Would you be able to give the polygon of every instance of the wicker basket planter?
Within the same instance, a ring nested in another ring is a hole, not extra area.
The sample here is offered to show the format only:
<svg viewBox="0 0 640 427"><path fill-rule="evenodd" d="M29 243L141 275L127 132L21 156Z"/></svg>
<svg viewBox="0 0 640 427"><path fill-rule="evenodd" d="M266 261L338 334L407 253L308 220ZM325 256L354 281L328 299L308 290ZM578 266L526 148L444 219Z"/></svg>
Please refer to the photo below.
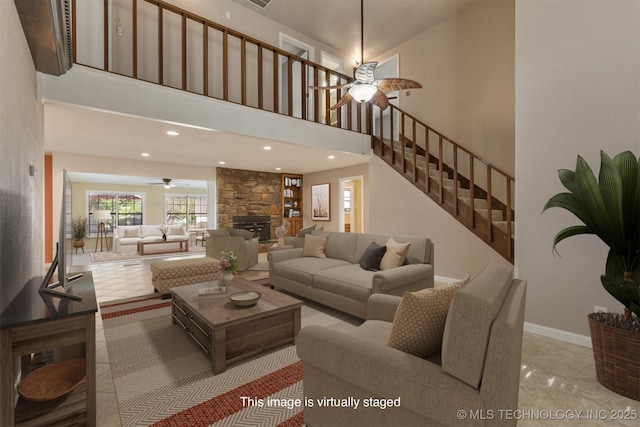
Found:
<svg viewBox="0 0 640 427"><path fill-rule="evenodd" d="M598 382L607 388L619 394L635 400L640 400L640 332L627 330L610 326L597 321L593 313L588 315L592 343Z"/></svg>

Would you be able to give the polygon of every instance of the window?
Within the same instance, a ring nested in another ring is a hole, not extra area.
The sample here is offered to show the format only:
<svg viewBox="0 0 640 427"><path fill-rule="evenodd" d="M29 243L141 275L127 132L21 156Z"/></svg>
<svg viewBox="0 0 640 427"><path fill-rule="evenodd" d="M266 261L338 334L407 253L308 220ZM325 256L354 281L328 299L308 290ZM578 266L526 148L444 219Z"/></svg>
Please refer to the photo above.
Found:
<svg viewBox="0 0 640 427"><path fill-rule="evenodd" d="M207 228L207 197L199 195L187 195L165 194L165 205L166 223L170 225L173 224L178 224L186 226L188 230L202 229Z"/></svg>
<svg viewBox="0 0 640 427"><path fill-rule="evenodd" d="M112 234L116 225L139 225L143 223L143 218L144 194L134 194L114 192L101 192L89 190L87 193L88 205L88 211L91 213L97 210L109 210L112 214L112 219L106 222L107 235ZM89 236L97 234L98 222L89 214L89 227L88 232Z"/></svg>

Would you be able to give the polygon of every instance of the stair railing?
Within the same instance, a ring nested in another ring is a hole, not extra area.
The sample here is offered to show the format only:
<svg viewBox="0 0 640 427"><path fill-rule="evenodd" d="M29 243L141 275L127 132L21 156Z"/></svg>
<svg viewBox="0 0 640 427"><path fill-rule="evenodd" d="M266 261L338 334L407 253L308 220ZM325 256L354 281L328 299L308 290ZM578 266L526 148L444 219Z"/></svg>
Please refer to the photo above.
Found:
<svg viewBox="0 0 640 427"><path fill-rule="evenodd" d="M72 1L73 59L75 63L134 78L293 117L359 132L369 128L365 121L368 116L362 113L363 105L353 102L334 113L326 110L342 96L342 90L310 90L309 85L327 86L349 83L352 78L274 46L161 0L134 0L114 2L103 0L101 7L96 7L96 2Z"/></svg>
<svg viewBox="0 0 640 427"><path fill-rule="evenodd" d="M480 198L486 199L487 219L482 235L489 244L495 243L493 210L502 210L506 224L504 248L504 257L513 261L513 244L512 240L514 215L513 194L515 180L512 176L418 119L400 108L392 105L384 111L376 107L371 108L372 140L374 152L386 160L415 185L423 189L425 193L432 195L435 201L442 205L449 204L448 209L453 216L460 219L460 187L469 188L470 213L464 219L465 225L472 230L477 230L477 221L475 199ZM453 185L453 200L446 200L444 181L451 178ZM429 163L437 164L436 182L430 179ZM425 173L419 169L420 158L424 159ZM431 188L438 183L437 188ZM408 157L407 150L411 153Z"/></svg>

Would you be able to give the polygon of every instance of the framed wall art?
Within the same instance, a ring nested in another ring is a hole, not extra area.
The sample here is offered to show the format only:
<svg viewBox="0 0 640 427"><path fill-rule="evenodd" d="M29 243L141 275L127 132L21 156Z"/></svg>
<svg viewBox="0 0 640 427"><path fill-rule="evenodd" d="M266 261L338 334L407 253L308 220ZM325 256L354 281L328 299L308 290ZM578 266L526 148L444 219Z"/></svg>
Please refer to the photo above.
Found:
<svg viewBox="0 0 640 427"><path fill-rule="evenodd" d="M311 214L311 219L314 221L330 221L330 183L325 184L317 184L311 186L311 205L312 209Z"/></svg>

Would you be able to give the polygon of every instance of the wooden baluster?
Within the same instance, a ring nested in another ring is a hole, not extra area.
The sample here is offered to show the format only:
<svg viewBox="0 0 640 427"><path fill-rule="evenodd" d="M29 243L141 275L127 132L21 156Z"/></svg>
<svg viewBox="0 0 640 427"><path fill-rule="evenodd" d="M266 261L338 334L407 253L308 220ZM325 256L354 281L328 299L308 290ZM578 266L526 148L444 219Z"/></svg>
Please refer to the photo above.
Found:
<svg viewBox="0 0 640 427"><path fill-rule="evenodd" d="M439 150L438 154L439 164L439 180L440 178L439 187L439 203L442 204L444 200L443 194L444 184L443 165L444 167L443 158L443 139L442 135L439 135Z"/></svg>
<svg viewBox="0 0 640 427"><path fill-rule="evenodd" d="M137 0L133 0L132 3L132 52L133 74L133 78L138 79L138 54L137 56L138 49L137 36L138 32L137 19Z"/></svg>
<svg viewBox="0 0 640 427"><path fill-rule="evenodd" d="M279 100L279 78L278 80L279 68L278 64L279 62L279 56L277 51L273 49L273 95L274 113L280 113Z"/></svg>
<svg viewBox="0 0 640 427"><path fill-rule="evenodd" d="M487 228L487 242L490 243L493 241L492 236L492 193L491 170L491 165L487 165L487 205L488 209L487 220L488 225Z"/></svg>
<svg viewBox="0 0 640 427"><path fill-rule="evenodd" d="M292 79L293 67L292 60L291 56L287 56L287 80L288 94L287 98L288 108L288 115L292 117L293 115L293 77Z"/></svg>
<svg viewBox="0 0 640 427"><path fill-rule="evenodd" d="M109 21L109 6L108 8L109 0L103 0L103 50L103 70L109 71L109 32L110 28Z"/></svg>
<svg viewBox="0 0 640 427"><path fill-rule="evenodd" d="M458 209L458 149L457 151L458 146L454 142L453 147L453 168L454 190L454 201L453 199L454 207L453 205L454 211L454 216L457 217L459 212Z"/></svg>
<svg viewBox="0 0 640 427"><path fill-rule="evenodd" d="M223 52L223 65L222 63L223 71L223 100L228 100L229 96L228 86L229 82L229 72L228 49L228 31L223 29L223 40L222 44Z"/></svg>
<svg viewBox="0 0 640 427"><path fill-rule="evenodd" d="M158 84L163 85L164 83L163 55L163 9L159 4L158 7L158 66Z"/></svg>
<svg viewBox="0 0 640 427"><path fill-rule="evenodd" d="M402 162L401 162L403 174L406 173L406 150L405 127L405 114L403 111L401 114L400 132L399 137L401 144L401 150Z"/></svg>
<svg viewBox="0 0 640 427"><path fill-rule="evenodd" d="M310 93L313 93L314 117L313 121L317 123L321 123L320 120L321 115L320 114L320 96L319 91L315 90ZM319 74L318 67L314 65L313 68L313 85L318 85L319 79Z"/></svg>
<svg viewBox="0 0 640 427"><path fill-rule="evenodd" d="M509 259L513 259L512 237L511 239L513 229L512 231L513 223L512 212L511 179L508 177L506 177L507 185L507 198L506 215L507 225L506 229L507 254Z"/></svg>
<svg viewBox="0 0 640 427"><path fill-rule="evenodd" d="M306 78L307 74L307 70L305 62L301 62L301 93L302 119L307 120L307 80Z"/></svg>
<svg viewBox="0 0 640 427"><path fill-rule="evenodd" d="M241 54L240 52L241 60L241 105L247 105L247 92L246 88L247 78L247 72L246 49L246 40L243 36L241 39Z"/></svg>
<svg viewBox="0 0 640 427"><path fill-rule="evenodd" d="M379 108L376 110L380 112L379 129L379 135L381 150L381 157L385 156L386 147L384 139L384 129L383 116L382 112ZM375 120L372 122L375 123Z"/></svg>
<svg viewBox="0 0 640 427"><path fill-rule="evenodd" d="M187 90L187 22L186 17L183 13L182 18L181 27L182 37L181 41L182 57L182 90Z"/></svg>
<svg viewBox="0 0 640 427"><path fill-rule="evenodd" d="M76 0L72 0L71 4L72 6L72 61L77 64L77 35L78 37L77 28L77 23L76 10L77 12L76 4Z"/></svg>
<svg viewBox="0 0 640 427"><path fill-rule="evenodd" d="M475 227L475 219L474 212L475 194L474 171L474 156L470 154L470 179L469 177L470 183L470 228L472 231Z"/></svg>
<svg viewBox="0 0 640 427"><path fill-rule="evenodd" d="M394 116L393 107L391 104L390 108L391 108L389 116L390 118L390 136L391 158L391 162L393 166L395 163L395 154L394 131ZM382 122L384 119L383 115L383 111L381 109L380 114L380 121Z"/></svg>
<svg viewBox="0 0 640 427"><path fill-rule="evenodd" d="M264 90L263 69L263 48L261 44L257 44L257 49L258 59L257 57L258 67L258 108L262 110L264 105L264 93L263 95Z"/></svg>
<svg viewBox="0 0 640 427"><path fill-rule="evenodd" d="M412 121L412 137L413 141L412 145L413 151L413 164L414 166L413 171L413 175L414 183L418 181L418 177L417 156L417 139L416 126L416 122L413 118ZM428 161L427 163L427 175L428 173Z"/></svg>
<svg viewBox="0 0 640 427"><path fill-rule="evenodd" d="M427 164L426 183L426 192L429 193L430 191L430 171L429 167L430 161L430 151L429 136L429 132L430 128L426 126L425 127L425 155Z"/></svg>
<svg viewBox="0 0 640 427"><path fill-rule="evenodd" d="M330 90L324 90L325 94L325 124L330 125L331 121L331 110L329 110L331 103L330 94ZM325 80L326 86L330 86L330 72L327 70L325 70Z"/></svg>

